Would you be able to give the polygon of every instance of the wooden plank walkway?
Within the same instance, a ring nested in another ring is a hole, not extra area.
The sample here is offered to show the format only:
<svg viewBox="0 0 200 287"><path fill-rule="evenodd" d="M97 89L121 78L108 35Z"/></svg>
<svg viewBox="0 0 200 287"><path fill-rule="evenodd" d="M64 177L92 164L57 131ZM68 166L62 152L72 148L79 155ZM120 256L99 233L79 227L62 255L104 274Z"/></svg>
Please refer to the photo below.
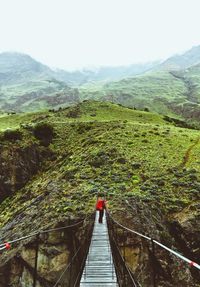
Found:
<svg viewBox="0 0 200 287"><path fill-rule="evenodd" d="M96 215L94 228L91 242L85 266L81 280L80 287L118 287L117 281L110 245L107 226L105 214L104 216L102 225L98 223L98 212L96 212Z"/></svg>

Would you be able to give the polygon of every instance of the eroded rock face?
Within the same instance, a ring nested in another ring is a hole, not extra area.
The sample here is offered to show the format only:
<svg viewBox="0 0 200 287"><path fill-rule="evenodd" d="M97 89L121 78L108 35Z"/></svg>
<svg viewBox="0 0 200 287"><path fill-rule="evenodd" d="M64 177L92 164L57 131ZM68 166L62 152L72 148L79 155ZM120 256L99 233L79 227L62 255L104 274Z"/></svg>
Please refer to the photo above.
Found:
<svg viewBox="0 0 200 287"><path fill-rule="evenodd" d="M185 208L180 212L173 214L170 219L170 232L174 237L180 251L187 257L195 262L199 263L200 253L200 203L197 202L192 204ZM200 273L195 268L191 268L191 273L194 279L196 279L199 283L200 279Z"/></svg>
<svg viewBox="0 0 200 287"><path fill-rule="evenodd" d="M199 262L200 252L199 245L200 247L199 240L200 236L199 232L200 228L199 224L199 204L195 204L170 217L170 221L160 213L158 211L155 207L151 206L151 210L146 203L143 203L130 202L126 212L126 214L116 215L119 221L130 228L157 240L172 249L177 251L195 262ZM152 249L152 244L150 241L143 239L135 234L129 233L117 227L117 240L121 250L121 253L125 258L128 265L132 270L135 277L142 286L153 286L153 272L155 272L157 286L167 287L178 286L186 287L191 286L195 287L199 286L199 271L194 268L191 268L190 265L155 244L155 257L153 256ZM123 274L123 270L121 270L121 274ZM124 217L127 220L124 222Z"/></svg>
<svg viewBox="0 0 200 287"><path fill-rule="evenodd" d="M37 270L37 287L49 287L54 285L71 260L73 256L85 238L85 228L83 227L76 229L67 229L63 231L55 231L39 235ZM34 268L35 264L36 246L37 242L34 237L29 243L22 245L13 253L9 254L9 252L4 256L0 266L0 287L33 287ZM69 282L71 275L71 280L76 277L80 269L80 264L84 255L81 251L77 259L74 263L71 271L66 272L62 280L62 284Z"/></svg>
<svg viewBox="0 0 200 287"><path fill-rule="evenodd" d="M50 155L50 151L48 155L47 148L46 150L42 147L35 144L31 144L33 145L21 148L16 145L10 145L6 147L1 146L0 151L0 202L2 202L5 198L11 194L24 186L40 168L42 161Z"/></svg>
<svg viewBox="0 0 200 287"><path fill-rule="evenodd" d="M24 268L22 273L21 276L20 280L18 284L19 284L23 287L31 287L33 285L33 281L32 276L29 271L25 268ZM40 283L37 283L37 286L40 287L41 287Z"/></svg>

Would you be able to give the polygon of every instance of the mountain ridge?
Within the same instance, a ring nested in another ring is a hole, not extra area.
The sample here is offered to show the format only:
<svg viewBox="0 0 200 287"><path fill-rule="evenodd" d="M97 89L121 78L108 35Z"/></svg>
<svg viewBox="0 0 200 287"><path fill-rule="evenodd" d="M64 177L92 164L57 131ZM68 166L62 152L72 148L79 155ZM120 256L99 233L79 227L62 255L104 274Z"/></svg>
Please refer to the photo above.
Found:
<svg viewBox="0 0 200 287"><path fill-rule="evenodd" d="M196 46L195 46L183 53L174 55L173 56L168 58L164 61L158 66L158 70L179 70L188 68L194 65L196 65L200 63L200 45ZM157 68L156 69L157 71Z"/></svg>
<svg viewBox="0 0 200 287"><path fill-rule="evenodd" d="M103 67L94 71L86 70L72 72L68 72L63 70L53 70L30 57L30 56L19 53L11 53L7 52L0 54L0 109L3 111L15 111L20 112L33 111L52 108L57 108L70 105L87 99L91 99L116 102L126 106L135 107L139 109L147 108L155 112L194 120L198 120L200 116L200 46L196 46L180 55L171 57L161 63L157 62L119 67Z"/></svg>
<svg viewBox="0 0 200 287"><path fill-rule="evenodd" d="M0 75L11 72L10 69L14 69L14 71L19 73L26 72L32 68L32 72L55 78L57 80L65 82L66 84L79 85L89 82L94 81L108 81L117 80L121 78L130 77L137 75L143 74L147 72L165 70L179 70L188 68L195 65L200 64L200 45L193 47L189 50L184 53L175 55L172 56L163 61L151 61L144 63L134 63L136 64L114 66L98 67L94 69L90 69L84 68L80 70L69 71L62 69L52 69L48 66L41 63L33 58L27 54L16 52L4 52L0 53Z"/></svg>
<svg viewBox="0 0 200 287"><path fill-rule="evenodd" d="M128 65L122 65L114 67L111 66L105 67L104 66L93 69L84 68L79 70L72 71L68 71L63 69L52 69L48 66L41 63L33 58L27 54L16 52L4 52L0 54L0 74L11 72L10 70L13 69L19 73L26 72L32 68L33 72L37 72L40 76L41 73L47 76L50 76L60 81L63 81L67 84L75 85L79 85L85 83L89 81L100 81L118 79L130 75L135 75L143 73L150 70L155 66L158 65L159 61L156 61L144 63L139 63Z"/></svg>

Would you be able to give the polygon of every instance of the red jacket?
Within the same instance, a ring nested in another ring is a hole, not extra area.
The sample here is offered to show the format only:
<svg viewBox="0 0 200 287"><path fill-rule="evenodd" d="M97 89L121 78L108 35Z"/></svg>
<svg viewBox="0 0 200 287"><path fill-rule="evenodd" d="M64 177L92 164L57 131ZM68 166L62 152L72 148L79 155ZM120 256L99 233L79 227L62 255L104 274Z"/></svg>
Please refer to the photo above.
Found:
<svg viewBox="0 0 200 287"><path fill-rule="evenodd" d="M105 209L105 205L106 201L104 200L98 200L96 206L96 210L101 210Z"/></svg>

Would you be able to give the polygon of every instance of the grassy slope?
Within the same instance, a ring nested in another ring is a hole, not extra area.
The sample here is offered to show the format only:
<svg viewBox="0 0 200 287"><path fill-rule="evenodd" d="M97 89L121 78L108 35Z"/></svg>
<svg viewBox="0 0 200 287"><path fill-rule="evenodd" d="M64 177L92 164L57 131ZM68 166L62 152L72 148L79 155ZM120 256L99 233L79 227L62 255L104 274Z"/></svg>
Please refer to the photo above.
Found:
<svg viewBox="0 0 200 287"><path fill-rule="evenodd" d="M132 110L108 103L86 102L77 107L50 114L45 120L53 124L57 135L50 147L57 156L54 162L47 162L42 171L29 182L27 186L3 202L0 206L1 217L0 222L1 226L16 219L20 213L23 218L23 222L18 222L11 231L26 233L29 228L33 230L39 226L48 225L61 221L69 216L80 216L92 210L95 200L95 194L99 191L105 192L110 198L110 208L122 208L115 206L117 199L132 199L145 201L152 205L157 205L162 211L170 214L175 211L179 211L198 199L198 190L190 180L190 176L194 175L199 179L200 168L198 155L200 151L200 145L197 141L200 135L198 131L178 128L166 122L159 116L154 114ZM31 120L31 115L20 117L16 116L13 122L13 115L7 123L11 127L16 127L16 122ZM69 118L68 113L72 110L78 111L79 118ZM26 132L25 140L34 141L33 137ZM5 127L5 120L0 118L0 126ZM41 115L37 115L38 121L42 121ZM184 160L189 149L188 160ZM183 184L188 184L187 189ZM33 118L37 121L34 113Z"/></svg>
<svg viewBox="0 0 200 287"><path fill-rule="evenodd" d="M74 103L78 102L79 97L77 89L69 88L65 83L52 79L44 79L39 79L31 80L23 83L8 85L2 85L0 89L1 98L0 101L0 110L7 112L7 111L26 112L43 111L53 107L54 108L58 108L64 105L70 105Z"/></svg>
<svg viewBox="0 0 200 287"><path fill-rule="evenodd" d="M108 83L102 82L87 84L79 87L80 93L80 97L77 89L71 89L61 82L56 81L40 80L30 82L26 84L21 84L1 87L0 91L1 95L0 108L6 111L18 109L18 111L30 111L42 110L54 107L57 108L61 106L68 105L86 99L105 100L122 104L126 106L135 107L142 109L148 107L151 111L163 114L167 114L173 116L184 117L188 117L192 118L188 110L181 111L181 107L195 102L199 103L200 87L199 83L200 73L200 69L198 65L186 70L173 72L167 71L148 72L142 75L123 79L119 81L115 81ZM199 107L195 107L195 111L199 112ZM189 105L187 109L192 109Z"/></svg>
<svg viewBox="0 0 200 287"><path fill-rule="evenodd" d="M36 113L27 113L15 114L11 115L3 114L0 116L0 131L3 131L7 129L15 129L20 128L20 124L27 124L31 122L29 121L34 121L40 119L42 120L43 119L47 116L49 116L46 113L42 112L38 112Z"/></svg>
<svg viewBox="0 0 200 287"><path fill-rule="evenodd" d="M92 86L84 89L84 86L82 89L82 93L86 98L88 93L88 97L94 93L96 87L96 92L99 92L96 97L101 97L101 91L103 91L103 95L112 95L112 94L117 96L121 94L125 96L126 95L132 96L132 101L133 99L132 105L140 105L140 101L142 103L143 100L146 100L146 105L148 106L152 106L153 102L157 99L163 98L169 101L173 101L174 100L178 101L182 99L183 95L186 91L185 85L180 79L173 77L170 73L166 71L167 72L161 72L147 73L143 75L132 78L127 78L120 81L108 83L101 86ZM149 104L147 101L149 99Z"/></svg>
<svg viewBox="0 0 200 287"><path fill-rule="evenodd" d="M192 87L192 92L193 92L196 99L197 103L200 103L200 65L197 65L183 72L185 78L188 79Z"/></svg>
<svg viewBox="0 0 200 287"><path fill-rule="evenodd" d="M82 99L86 98L87 99L91 98L100 100L104 99L122 104L128 106L134 106L141 109L147 107L152 111L163 114L184 117L187 113L184 114L180 109L176 109L176 106L192 103L195 97L199 102L200 88L199 83L200 73L199 66L180 72L175 72L178 76L174 76L173 73L166 71L162 71L147 73L143 75L135 77L123 79L123 80L100 85L88 85L80 88Z"/></svg>

